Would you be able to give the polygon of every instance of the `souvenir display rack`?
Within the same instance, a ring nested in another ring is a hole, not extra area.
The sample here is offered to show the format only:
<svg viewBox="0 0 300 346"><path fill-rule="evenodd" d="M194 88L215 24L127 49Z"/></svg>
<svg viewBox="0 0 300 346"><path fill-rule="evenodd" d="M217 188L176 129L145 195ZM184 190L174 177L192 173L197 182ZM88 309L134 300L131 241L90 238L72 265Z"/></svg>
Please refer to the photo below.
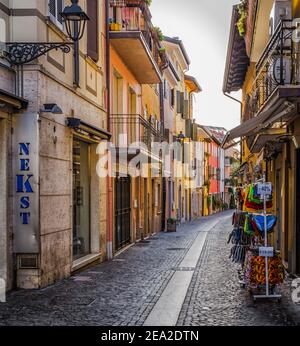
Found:
<svg viewBox="0 0 300 346"><path fill-rule="evenodd" d="M262 299L281 299L281 295L275 293L278 285L282 283L284 279L284 271L279 252L274 251L274 248L268 246L268 233L272 232L276 223L277 217L267 212L272 206L272 185L266 182L265 176L254 184L247 185L243 188L237 188L236 193L237 209L233 216L233 224L234 228L229 237L228 242L233 244L230 256L233 262L240 264L242 269L239 272L240 283L244 288L248 288L253 295L253 300Z"/></svg>

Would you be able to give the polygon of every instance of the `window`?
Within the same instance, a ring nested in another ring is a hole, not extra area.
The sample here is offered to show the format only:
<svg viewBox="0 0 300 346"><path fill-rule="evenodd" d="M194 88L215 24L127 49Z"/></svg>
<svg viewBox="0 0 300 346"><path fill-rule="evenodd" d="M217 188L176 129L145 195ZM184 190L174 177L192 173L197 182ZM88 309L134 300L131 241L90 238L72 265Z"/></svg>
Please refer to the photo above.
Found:
<svg viewBox="0 0 300 346"><path fill-rule="evenodd" d="M90 20L87 23L87 53L90 58L96 62L98 62L99 58L99 35L98 14L98 0L88 0L87 3L87 14Z"/></svg>
<svg viewBox="0 0 300 346"><path fill-rule="evenodd" d="M161 212L161 186L162 185L158 184L157 189L157 202L158 212Z"/></svg>
<svg viewBox="0 0 300 346"><path fill-rule="evenodd" d="M6 24L4 20L5 19L0 18L0 43L2 42L6 42Z"/></svg>
<svg viewBox="0 0 300 346"><path fill-rule="evenodd" d="M62 18L60 14L63 10L64 8L64 0L49 0L49 12L50 18L56 25L62 29L63 27L63 22Z"/></svg>
<svg viewBox="0 0 300 346"><path fill-rule="evenodd" d="M172 108L174 108L175 102L175 89L171 89L170 92L170 103Z"/></svg>
<svg viewBox="0 0 300 346"><path fill-rule="evenodd" d="M89 144L79 140L74 139L73 142L73 259L75 260L86 255L90 254L91 250L90 209L90 168L89 164L90 158L90 148Z"/></svg>
<svg viewBox="0 0 300 346"><path fill-rule="evenodd" d="M164 98L167 99L167 82L165 78L164 81Z"/></svg>

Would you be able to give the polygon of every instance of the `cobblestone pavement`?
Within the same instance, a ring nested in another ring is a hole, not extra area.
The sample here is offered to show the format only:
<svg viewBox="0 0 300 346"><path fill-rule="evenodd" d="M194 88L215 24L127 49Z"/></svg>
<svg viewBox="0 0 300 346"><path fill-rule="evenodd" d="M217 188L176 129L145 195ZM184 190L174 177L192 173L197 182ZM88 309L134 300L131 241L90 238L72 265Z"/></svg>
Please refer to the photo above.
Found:
<svg viewBox="0 0 300 346"><path fill-rule="evenodd" d="M284 304L291 304L290 297L284 296L282 302L272 301L261 301L254 304L253 299L247 291L241 287L238 281L238 272L240 266L232 263L229 257L231 244L227 244L228 236L231 226L231 218L226 217L223 222L218 224L207 236L205 247L201 255L178 320L178 325L191 326L283 326L294 325L294 322L290 320L288 312L284 307ZM286 289L281 292L287 294Z"/></svg>
<svg viewBox="0 0 300 346"><path fill-rule="evenodd" d="M0 304L0 325L111 325L142 325L174 273L173 268L178 266L204 225L212 218L207 218L181 227L177 233L161 233L151 238L150 242L137 244L121 254L113 261L104 263L87 270L71 278L63 280L55 285L39 291L16 291L8 295L6 304Z"/></svg>
<svg viewBox="0 0 300 346"><path fill-rule="evenodd" d="M114 261L103 263L45 289L33 291L15 291L9 294L5 304L0 304L0 325L99 325L103 326L124 325L142 325L161 295L174 273L174 268L178 266L198 235L208 223L215 219L220 221L216 227L209 232L189 289L178 321L178 325L288 325L287 318L280 305L271 302L265 303L260 303L255 307L251 303L245 292L240 289L237 276L237 268L228 259L230 246L226 243L228 235L231 230L230 219L232 213L226 212L182 226L177 233L162 233L151 238L148 242L137 244L121 254Z"/></svg>

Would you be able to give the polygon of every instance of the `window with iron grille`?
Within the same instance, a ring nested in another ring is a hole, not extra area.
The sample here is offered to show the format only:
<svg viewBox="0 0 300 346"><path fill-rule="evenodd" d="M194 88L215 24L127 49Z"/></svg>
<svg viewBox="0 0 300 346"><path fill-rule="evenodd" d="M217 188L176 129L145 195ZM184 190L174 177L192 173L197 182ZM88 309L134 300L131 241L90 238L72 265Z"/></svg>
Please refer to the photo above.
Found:
<svg viewBox="0 0 300 346"><path fill-rule="evenodd" d="M63 27L63 22L62 18L60 14L63 11L64 7L64 0L49 0L49 14L50 18L56 25L62 29Z"/></svg>

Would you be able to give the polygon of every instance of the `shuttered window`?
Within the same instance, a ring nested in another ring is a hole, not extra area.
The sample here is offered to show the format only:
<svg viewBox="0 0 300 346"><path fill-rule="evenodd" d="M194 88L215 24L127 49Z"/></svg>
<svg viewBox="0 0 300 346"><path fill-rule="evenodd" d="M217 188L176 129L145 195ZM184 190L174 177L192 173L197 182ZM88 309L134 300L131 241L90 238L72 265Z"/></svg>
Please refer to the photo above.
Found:
<svg viewBox="0 0 300 346"><path fill-rule="evenodd" d="M172 108L174 108L175 102L175 91L176 90L172 89L170 91L170 104Z"/></svg>
<svg viewBox="0 0 300 346"><path fill-rule="evenodd" d="M61 28L62 28L63 21L61 15L59 14L63 11L64 7L64 0L49 0L49 13L51 20Z"/></svg>
<svg viewBox="0 0 300 346"><path fill-rule="evenodd" d="M96 62L98 62L99 58L99 33L98 12L98 0L88 0L87 3L87 14L90 20L87 23L87 52L88 56Z"/></svg>
<svg viewBox="0 0 300 346"><path fill-rule="evenodd" d="M184 104L184 93L183 93L179 91L177 91L177 113L182 114L183 114Z"/></svg>

